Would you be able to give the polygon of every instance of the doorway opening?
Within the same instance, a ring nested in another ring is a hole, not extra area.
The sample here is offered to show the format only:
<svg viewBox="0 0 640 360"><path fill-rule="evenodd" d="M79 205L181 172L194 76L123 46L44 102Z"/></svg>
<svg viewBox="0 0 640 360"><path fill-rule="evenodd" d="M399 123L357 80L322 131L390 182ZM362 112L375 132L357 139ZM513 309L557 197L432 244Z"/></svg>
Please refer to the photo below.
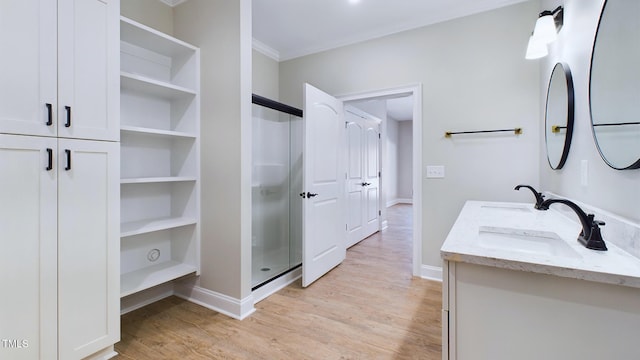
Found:
<svg viewBox="0 0 640 360"><path fill-rule="evenodd" d="M421 206L422 192L421 170L422 158L422 103L421 84L417 85L338 96L346 104L353 106L382 120L380 128L381 146L381 167L380 186L382 190L379 197L380 220L379 229L384 229L387 225L387 219L386 208L399 203L411 203L413 221L412 272L414 276L421 276L422 242L422 210Z"/></svg>

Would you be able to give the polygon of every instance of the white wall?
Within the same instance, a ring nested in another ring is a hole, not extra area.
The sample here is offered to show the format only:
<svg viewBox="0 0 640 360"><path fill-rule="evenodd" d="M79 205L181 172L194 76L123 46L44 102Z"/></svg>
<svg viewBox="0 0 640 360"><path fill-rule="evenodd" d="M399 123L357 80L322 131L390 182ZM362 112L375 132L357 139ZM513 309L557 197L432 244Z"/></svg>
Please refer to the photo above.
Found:
<svg viewBox="0 0 640 360"><path fill-rule="evenodd" d="M637 223L640 222L640 170L617 171L607 166L601 158L594 142L590 125L589 100L589 73L592 48L600 13L605 0L564 0L564 25L559 34L559 39L550 46L550 55L540 61L541 65L540 80L541 95L540 112L543 120L547 86L551 72L556 62L561 61L568 63L573 75L575 94L575 118L573 139L567 161L562 170L554 171L548 166L544 149L544 135L541 139L542 152L540 156L542 188L557 194L589 204L627 218ZM581 160L586 160L588 164L588 186L581 186ZM552 9L559 5L559 1L544 0L540 9ZM541 120L541 130L544 125Z"/></svg>
<svg viewBox="0 0 640 360"><path fill-rule="evenodd" d="M279 63L275 60L265 55L258 51L254 50L252 52L252 93L277 101L279 98Z"/></svg>
<svg viewBox="0 0 640 360"><path fill-rule="evenodd" d="M422 179L423 196L418 206L423 206L422 227L422 264L441 267L439 250L465 201L471 199L531 202L531 195L512 190L519 182L539 186L540 126L539 64L523 59L527 42L536 20L539 6L538 1L523 3L312 55L280 63L280 96L282 101L300 106L302 99L302 83L308 82L334 95L350 94L422 83L423 118L413 120L422 122L423 171L427 164L446 165L446 179ZM461 136L446 140L444 133L449 130L475 130L512 127L523 127L524 135L484 136Z"/></svg>
<svg viewBox="0 0 640 360"><path fill-rule="evenodd" d="M124 16L167 34L173 35L173 8L157 0L121 0L121 14Z"/></svg>
<svg viewBox="0 0 640 360"><path fill-rule="evenodd" d="M397 177L397 194L398 198L404 200L411 199L413 195L412 175L413 149L413 121L398 121L398 130Z"/></svg>
<svg viewBox="0 0 640 360"><path fill-rule="evenodd" d="M251 132L251 1L201 0L190 0L174 8L174 36L201 48L201 160L202 192L201 196L202 216L202 262L199 286L238 299L243 299L251 294Z"/></svg>

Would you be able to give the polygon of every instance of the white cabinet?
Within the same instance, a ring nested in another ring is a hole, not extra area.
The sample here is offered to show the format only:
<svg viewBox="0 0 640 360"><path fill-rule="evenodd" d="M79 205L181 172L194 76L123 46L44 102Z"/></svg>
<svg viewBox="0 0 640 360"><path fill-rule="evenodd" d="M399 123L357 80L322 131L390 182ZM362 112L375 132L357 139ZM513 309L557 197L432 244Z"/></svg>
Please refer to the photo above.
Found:
<svg viewBox="0 0 640 360"><path fill-rule="evenodd" d="M0 359L80 359L100 353L102 357L113 355L112 345L119 339L119 156L120 152L119 137L119 0L13 0L0 2L0 90L0 244L0 267L3 295L0 299Z"/></svg>
<svg viewBox="0 0 640 360"><path fill-rule="evenodd" d="M25 342L23 347L0 346L0 358L23 359L57 359L81 359L114 344L119 338L118 255L119 143L0 134L0 166L3 170L0 179L0 236L3 248L0 257L0 272L4 290L0 310L0 338L14 340L19 344Z"/></svg>
<svg viewBox="0 0 640 360"><path fill-rule="evenodd" d="M502 360L575 359L636 359L640 353L640 348L637 344L637 330L640 326L640 289L632 287L561 277L553 275L479 265L461 262L444 261L443 277L443 360L488 359Z"/></svg>
<svg viewBox="0 0 640 360"><path fill-rule="evenodd" d="M0 218L0 281L3 295L0 299L0 339L12 341L11 347L0 343L0 359L38 359L39 353L43 354L42 359L57 359L57 199L57 166L53 166L53 157L58 144L55 138L0 135Z"/></svg>
<svg viewBox="0 0 640 360"><path fill-rule="evenodd" d="M113 344L119 340L119 236L119 143L112 142L60 139L58 146L58 296L59 359L81 359Z"/></svg>
<svg viewBox="0 0 640 360"><path fill-rule="evenodd" d="M200 273L200 221L199 190L200 186L199 155L199 49L129 19L121 18L121 238L121 296L124 297L189 274Z"/></svg>
<svg viewBox="0 0 640 360"><path fill-rule="evenodd" d="M0 110L0 133L21 134L118 141L118 123L110 120L118 115L119 108L119 88L117 78L113 75L118 73L119 29L117 19L119 15L119 0L60 0L56 2L48 0L4 1L0 8L0 46L4 54L0 59L0 97L4 100Z"/></svg>

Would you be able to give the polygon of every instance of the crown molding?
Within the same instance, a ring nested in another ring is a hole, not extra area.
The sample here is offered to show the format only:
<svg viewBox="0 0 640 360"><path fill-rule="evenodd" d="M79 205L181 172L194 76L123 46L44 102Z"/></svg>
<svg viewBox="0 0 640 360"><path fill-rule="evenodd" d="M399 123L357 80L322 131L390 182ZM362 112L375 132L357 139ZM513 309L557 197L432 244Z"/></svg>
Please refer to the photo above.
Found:
<svg viewBox="0 0 640 360"><path fill-rule="evenodd" d="M186 0L158 0L161 2L172 7L174 7L182 3L188 1Z"/></svg>
<svg viewBox="0 0 640 360"><path fill-rule="evenodd" d="M257 51L270 58L278 62L280 62L280 53L276 50L265 44L254 38L252 40L252 48Z"/></svg>

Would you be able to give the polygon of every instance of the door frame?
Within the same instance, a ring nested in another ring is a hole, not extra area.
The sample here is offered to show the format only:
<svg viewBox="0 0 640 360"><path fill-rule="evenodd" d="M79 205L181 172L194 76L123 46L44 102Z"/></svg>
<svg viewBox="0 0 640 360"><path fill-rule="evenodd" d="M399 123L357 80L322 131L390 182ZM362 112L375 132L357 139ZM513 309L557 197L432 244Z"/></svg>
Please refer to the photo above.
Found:
<svg viewBox="0 0 640 360"><path fill-rule="evenodd" d="M422 259L422 170L422 84L419 83L411 85L353 93L335 96L344 102L369 99L382 98L391 96L406 95L413 95L413 129L412 134L413 146L412 173L413 189L412 200L413 204L412 208L413 214L413 232L412 267L413 276L421 277ZM383 171L383 182L385 168Z"/></svg>

